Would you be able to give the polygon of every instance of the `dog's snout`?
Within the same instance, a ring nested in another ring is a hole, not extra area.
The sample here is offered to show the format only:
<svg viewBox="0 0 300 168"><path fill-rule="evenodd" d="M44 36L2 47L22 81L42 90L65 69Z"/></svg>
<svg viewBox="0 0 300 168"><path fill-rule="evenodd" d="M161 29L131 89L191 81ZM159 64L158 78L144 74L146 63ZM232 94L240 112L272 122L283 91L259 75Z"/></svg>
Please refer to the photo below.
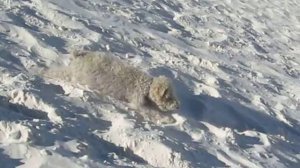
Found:
<svg viewBox="0 0 300 168"><path fill-rule="evenodd" d="M171 107L171 110L178 110L179 108L179 102L175 101L175 103L174 101L170 107Z"/></svg>

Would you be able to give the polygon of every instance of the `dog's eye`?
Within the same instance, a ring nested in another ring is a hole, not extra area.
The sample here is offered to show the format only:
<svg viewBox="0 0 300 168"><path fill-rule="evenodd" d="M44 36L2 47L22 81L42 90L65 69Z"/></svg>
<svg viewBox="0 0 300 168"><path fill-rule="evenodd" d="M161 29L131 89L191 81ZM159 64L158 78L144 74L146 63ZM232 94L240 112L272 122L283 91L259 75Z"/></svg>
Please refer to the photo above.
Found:
<svg viewBox="0 0 300 168"><path fill-rule="evenodd" d="M162 96L165 97L168 95L168 89L164 90L164 91Z"/></svg>
<svg viewBox="0 0 300 168"><path fill-rule="evenodd" d="M170 99L171 98L170 94L169 89L166 89L163 94L163 97L167 99Z"/></svg>

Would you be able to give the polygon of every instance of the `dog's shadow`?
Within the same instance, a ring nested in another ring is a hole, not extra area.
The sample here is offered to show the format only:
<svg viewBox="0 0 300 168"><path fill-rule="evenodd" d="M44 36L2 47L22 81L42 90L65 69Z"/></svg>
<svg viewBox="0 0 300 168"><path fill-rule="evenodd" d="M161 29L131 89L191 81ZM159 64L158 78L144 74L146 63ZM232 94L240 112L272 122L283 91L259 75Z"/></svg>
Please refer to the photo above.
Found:
<svg viewBox="0 0 300 168"><path fill-rule="evenodd" d="M239 131L254 130L262 133L266 133L274 135L284 135L289 134L293 135L300 136L300 132L294 128L283 122L262 112L255 110L235 102L230 101L225 98L217 98L207 95L195 95L184 83L181 79L175 79L174 75L171 71L166 68L157 68L149 71L151 74L156 76L161 75L165 75L171 79L177 94L178 98L180 102L180 114L191 120L204 121L218 127L228 127ZM197 80L192 77L185 74L179 74L185 76L185 79L192 80ZM296 124L295 127L299 127Z"/></svg>
<svg viewBox="0 0 300 168"><path fill-rule="evenodd" d="M175 73L164 67L150 70L150 74L154 76L164 75L170 78L175 89L180 103L180 107L179 114L186 118L186 121L191 125L195 127L206 129L203 123L208 123L218 128L225 127L237 132L243 132L249 130L268 135L281 136L289 140L291 142L282 141L274 143L273 146L277 148L285 148L287 153L299 153L300 149L300 133L299 129L300 127L295 121L291 126L281 121L274 117L270 116L265 113L245 106L237 102L230 101L225 98L217 98L206 95L196 95L183 83L188 83L192 81L198 81L198 80L186 74ZM261 143L258 138L257 138L236 134L236 141L239 146L244 149ZM281 156L276 154L277 157L281 159L284 164L297 166L293 162ZM190 81L184 81L179 77L183 77L184 79Z"/></svg>

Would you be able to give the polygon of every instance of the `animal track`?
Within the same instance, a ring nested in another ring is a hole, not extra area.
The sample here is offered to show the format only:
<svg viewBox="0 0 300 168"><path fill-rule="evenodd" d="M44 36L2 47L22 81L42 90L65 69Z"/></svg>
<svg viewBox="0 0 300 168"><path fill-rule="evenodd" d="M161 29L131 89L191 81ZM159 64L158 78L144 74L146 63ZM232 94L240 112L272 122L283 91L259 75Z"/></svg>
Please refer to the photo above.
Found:
<svg viewBox="0 0 300 168"><path fill-rule="evenodd" d="M36 95L27 91L21 90L14 90L11 94L10 101L11 103L16 104L23 105L28 108L34 110L28 110L18 109L20 112L26 116L28 116L33 118L44 119L48 118L49 119L53 122L59 123L63 121L62 120L61 117L56 114L56 109L50 105L46 103Z"/></svg>
<svg viewBox="0 0 300 168"><path fill-rule="evenodd" d="M29 128L23 125L19 124L18 123L1 121L0 124L0 143L21 143L26 142L29 140L30 136L30 132L31 132Z"/></svg>

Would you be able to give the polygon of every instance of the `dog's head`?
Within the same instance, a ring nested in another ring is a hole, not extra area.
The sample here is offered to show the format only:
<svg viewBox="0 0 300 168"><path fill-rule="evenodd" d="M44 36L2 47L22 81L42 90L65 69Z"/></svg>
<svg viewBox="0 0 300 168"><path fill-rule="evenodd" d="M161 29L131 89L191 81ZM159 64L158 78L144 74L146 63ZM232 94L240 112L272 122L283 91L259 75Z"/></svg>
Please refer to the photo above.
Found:
<svg viewBox="0 0 300 168"><path fill-rule="evenodd" d="M166 112L175 110L179 108L179 103L177 99L174 94L173 89L169 80L169 79L164 76L154 77L150 86L149 95L150 100L155 103L160 110Z"/></svg>

